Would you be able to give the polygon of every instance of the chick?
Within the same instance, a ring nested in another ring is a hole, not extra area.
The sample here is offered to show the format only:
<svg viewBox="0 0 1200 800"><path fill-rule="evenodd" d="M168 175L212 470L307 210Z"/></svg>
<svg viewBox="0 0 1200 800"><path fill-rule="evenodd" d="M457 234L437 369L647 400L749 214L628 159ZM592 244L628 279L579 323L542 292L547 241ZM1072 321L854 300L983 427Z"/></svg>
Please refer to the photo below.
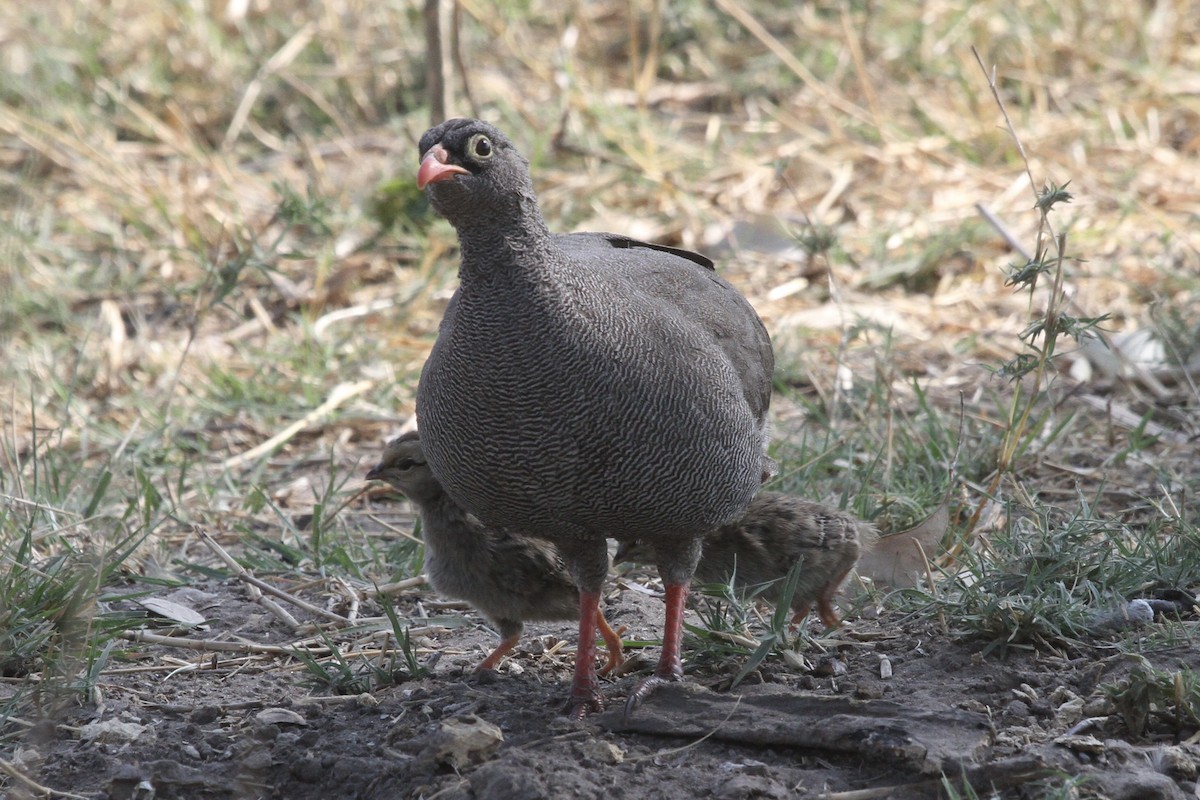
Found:
<svg viewBox="0 0 1200 800"><path fill-rule="evenodd" d="M701 558L693 579L695 583L727 583L732 578L738 587L749 587L770 584L761 596L776 603L785 579L793 566L802 559L803 567L791 604L795 612L792 622L799 623L816 603L820 620L829 628L841 622L832 605L835 594L862 552L870 547L877 535L874 527L846 513L783 493L763 492L756 497L739 520L722 527L704 539ZM614 562L652 562L653 552L639 541L620 542Z"/></svg>
<svg viewBox="0 0 1200 800"><path fill-rule="evenodd" d="M494 669L506 654L516 646L526 621L562 621L579 619L579 592L554 545L542 540L488 528L453 502L427 466L418 435L414 430L387 443L381 461L366 474L368 479L386 481L416 504L422 521L426 572L433 587L444 596L469 602L499 630L501 642L476 670ZM597 624L609 652L602 674L606 674L623 664L622 641L601 614Z"/></svg>

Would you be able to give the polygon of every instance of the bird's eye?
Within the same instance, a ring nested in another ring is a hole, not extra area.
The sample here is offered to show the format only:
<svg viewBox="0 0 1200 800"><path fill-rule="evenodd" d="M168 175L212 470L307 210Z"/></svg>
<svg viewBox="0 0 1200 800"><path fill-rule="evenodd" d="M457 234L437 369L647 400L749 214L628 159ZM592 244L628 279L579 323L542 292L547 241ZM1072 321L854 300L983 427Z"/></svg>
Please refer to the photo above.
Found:
<svg viewBox="0 0 1200 800"><path fill-rule="evenodd" d="M402 459L397 465L398 470L406 471L412 469L416 466L416 462L410 459Z"/></svg>
<svg viewBox="0 0 1200 800"><path fill-rule="evenodd" d="M486 135L481 134L477 134L469 141L469 150L473 156L479 159L488 159L492 156L493 150L492 144Z"/></svg>

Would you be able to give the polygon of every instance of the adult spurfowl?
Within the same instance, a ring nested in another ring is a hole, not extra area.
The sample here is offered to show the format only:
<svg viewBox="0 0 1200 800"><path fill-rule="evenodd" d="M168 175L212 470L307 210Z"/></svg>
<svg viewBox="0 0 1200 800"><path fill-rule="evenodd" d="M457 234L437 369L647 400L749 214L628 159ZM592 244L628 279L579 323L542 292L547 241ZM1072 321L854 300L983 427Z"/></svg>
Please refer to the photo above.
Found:
<svg viewBox="0 0 1200 800"><path fill-rule="evenodd" d="M710 260L692 252L601 233L550 234L540 212L526 161L502 132L480 120L450 119L421 136L418 186L427 190L433 208L456 228L461 248L460 287L448 307L417 392L417 417L428 465L451 499L488 525L555 541L580 588L579 644L567 713L577 717L603 707L594 665L598 602L608 566L606 539L640 540L650 547L667 591L662 653L654 673L631 691L627 710L645 698L660 681L681 679L680 643L687 590L705 535L742 514L771 466L765 455L773 360L769 335L748 300L714 273Z"/></svg>
<svg viewBox="0 0 1200 800"><path fill-rule="evenodd" d="M409 432L387 443L381 461L366 474L368 479L386 481L413 501L421 516L426 572L433 587L442 595L466 601L491 621L501 635L501 643L477 666L477 672L496 668L518 642L525 621L565 621L579 618L579 592L554 545L547 541L487 527L453 503L428 468L417 432ZM602 675L622 665L622 641L600 613L597 622L608 649L608 657Z"/></svg>

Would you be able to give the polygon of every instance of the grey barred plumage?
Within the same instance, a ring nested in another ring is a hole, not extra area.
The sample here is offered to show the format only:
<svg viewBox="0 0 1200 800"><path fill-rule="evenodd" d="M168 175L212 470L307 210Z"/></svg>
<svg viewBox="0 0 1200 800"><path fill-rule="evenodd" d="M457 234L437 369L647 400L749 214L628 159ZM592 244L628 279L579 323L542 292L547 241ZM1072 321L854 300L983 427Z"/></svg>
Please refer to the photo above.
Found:
<svg viewBox="0 0 1200 800"><path fill-rule="evenodd" d="M414 502L422 521L422 536L425 549L425 571L433 587L442 595L469 602L496 627L503 640L481 665L480 669L494 668L519 639L525 621L562 621L579 619L578 590L555 547L548 542L493 529L467 514L447 496L427 465L418 434L411 431L387 443L379 463L366 474L368 479L386 481ZM620 640L601 616L600 627L610 651L605 673L622 662Z"/></svg>
<svg viewBox="0 0 1200 800"><path fill-rule="evenodd" d="M731 582L744 589L769 585L760 595L773 603L778 603L782 583L793 566L802 561L802 571L790 604L796 613L794 621L799 622L816 603L821 621L831 628L839 622L831 601L862 553L871 547L877 537L876 528L848 513L783 493L763 492L756 497L739 520L725 525L704 538L701 557L693 578L694 583L721 584ZM650 562L654 554L640 542L623 542L618 549L615 562Z"/></svg>
<svg viewBox="0 0 1200 800"><path fill-rule="evenodd" d="M769 463L765 455L773 357L768 334L751 305L700 256L609 234L550 235L538 207L526 161L500 131L478 120L450 120L422 136L419 185L428 187L432 205L456 227L461 247L460 286L447 311L417 391L417 414L429 465L451 498L490 526L520 530L559 543L584 594L598 593L607 569L605 538L642 539L655 548L657 565L667 586L687 585L703 534L739 516L756 492ZM587 705L597 705L593 682L577 666L574 699L591 692Z"/></svg>

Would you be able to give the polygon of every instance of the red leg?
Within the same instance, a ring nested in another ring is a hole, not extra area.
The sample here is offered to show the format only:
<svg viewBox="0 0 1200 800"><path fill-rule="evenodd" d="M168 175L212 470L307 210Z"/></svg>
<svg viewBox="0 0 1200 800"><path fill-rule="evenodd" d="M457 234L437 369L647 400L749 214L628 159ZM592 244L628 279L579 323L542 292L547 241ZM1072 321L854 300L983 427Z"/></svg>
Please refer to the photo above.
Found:
<svg viewBox="0 0 1200 800"><path fill-rule="evenodd" d="M663 647L655 675L666 680L678 680L682 678L681 648L683 627L683 619L688 593L688 583L665 586L666 604Z"/></svg>
<svg viewBox="0 0 1200 800"><path fill-rule="evenodd" d="M606 644L607 656L606 662L599 672L600 675L608 675L624 663L623 644L619 632L613 630L605 618L602 612L598 612L597 619L597 625Z"/></svg>
<svg viewBox="0 0 1200 800"><path fill-rule="evenodd" d="M596 630L600 616L599 611L600 594L580 591L580 619L578 643L574 677L569 700L564 711L573 718L580 719L593 711L603 710L603 699L599 692L594 660Z"/></svg>
<svg viewBox="0 0 1200 800"><path fill-rule="evenodd" d="M811 610L811 603L808 602L804 602L796 609L791 619L791 625L800 625L810 612Z"/></svg>
<svg viewBox="0 0 1200 800"><path fill-rule="evenodd" d="M488 670L494 670L498 665L504 656L508 654L518 644L520 633L502 639L498 646L494 649L490 655L476 667L476 672L482 672Z"/></svg>
<svg viewBox="0 0 1200 800"><path fill-rule="evenodd" d="M688 583L666 585L666 618L664 628L663 646L658 665L653 675L640 681L628 698L625 709L626 716L630 713L662 683L681 680L683 675L681 659L682 625L688 590Z"/></svg>

